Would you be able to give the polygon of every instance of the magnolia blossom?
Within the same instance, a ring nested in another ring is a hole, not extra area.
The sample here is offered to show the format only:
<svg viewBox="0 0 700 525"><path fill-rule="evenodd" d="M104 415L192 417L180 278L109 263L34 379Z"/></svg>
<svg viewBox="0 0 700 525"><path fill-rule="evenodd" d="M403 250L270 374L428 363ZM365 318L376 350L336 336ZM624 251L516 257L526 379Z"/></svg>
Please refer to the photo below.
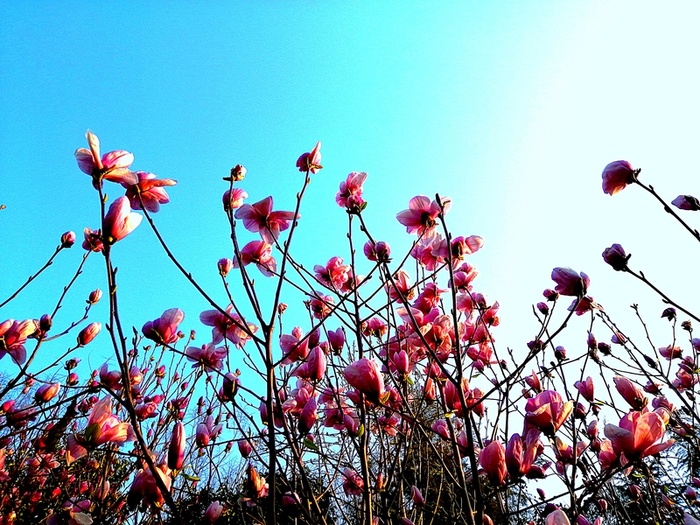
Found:
<svg viewBox="0 0 700 525"><path fill-rule="evenodd" d="M479 463L486 473L491 483L495 486L503 485L505 481L508 472L506 467L505 454L505 446L499 441L493 441L483 448L479 454Z"/></svg>
<svg viewBox="0 0 700 525"><path fill-rule="evenodd" d="M79 346L84 346L88 344L94 340L101 330L101 323L97 322L93 322L87 326L78 334L77 338L77 342Z"/></svg>
<svg viewBox="0 0 700 525"><path fill-rule="evenodd" d="M363 190L362 186L367 177L367 173L363 172L351 172L345 181L341 182L340 186L335 198L336 202L340 207L344 207L350 212L356 213L362 210L366 204L362 196Z"/></svg>
<svg viewBox="0 0 700 525"><path fill-rule="evenodd" d="M637 173L628 161L620 160L609 163L604 169L602 175L602 188L605 194L613 195L622 190L628 185L637 181Z"/></svg>
<svg viewBox="0 0 700 525"><path fill-rule="evenodd" d="M112 398L104 397L93 406L85 429L82 434L71 434L68 438L66 457L68 464L87 454L88 449L93 448L105 443L123 444L136 438L130 423L120 421L116 415L112 414Z"/></svg>
<svg viewBox="0 0 700 525"><path fill-rule="evenodd" d="M238 188L234 188L226 191L223 195L222 199L224 211L228 212L240 208L243 204L244 200L248 198L248 194L245 190Z"/></svg>
<svg viewBox="0 0 700 525"><path fill-rule="evenodd" d="M103 242L109 244L113 244L130 234L141 222L143 217L136 213L131 212L131 208L129 200L125 195L118 198L113 202L104 218L103 224L104 228L103 233Z"/></svg>
<svg viewBox="0 0 700 525"><path fill-rule="evenodd" d="M315 173L324 167L320 164L322 156L320 152L321 144L319 140L314 147L311 152L304 153L297 159L296 166L300 172L308 172Z"/></svg>
<svg viewBox="0 0 700 525"><path fill-rule="evenodd" d="M184 425L181 421L177 421L173 430L168 450L168 467L173 470L180 469L182 468L184 461L186 442L186 437Z"/></svg>
<svg viewBox="0 0 700 525"><path fill-rule="evenodd" d="M177 308L172 308L164 312L161 317L155 320L146 322L142 327L142 331L145 337L154 341L159 344L172 344L178 340L178 327L184 318L184 312Z"/></svg>
<svg viewBox="0 0 700 525"><path fill-rule="evenodd" d="M26 360L26 349L24 345L27 339L37 331L38 327L37 322L32 319L21 321L17 321L12 318L0 323L0 360L8 353L12 359L18 366L22 366Z"/></svg>
<svg viewBox="0 0 700 525"><path fill-rule="evenodd" d="M615 376L613 379L616 389L634 410L641 410L648 404L648 398L645 396L642 388L627 378L622 376Z"/></svg>
<svg viewBox="0 0 700 525"><path fill-rule="evenodd" d="M133 154L123 150L118 150L112 151L100 156L100 143L98 137L88 130L86 136L90 149L80 148L75 151L75 155L79 168L85 173L93 177L93 185L97 188L102 179L127 185L136 184L138 180L137 176L128 169L133 162L134 158Z"/></svg>
<svg viewBox="0 0 700 525"><path fill-rule="evenodd" d="M627 268L628 259L632 256L627 254L622 246L616 243L605 249L602 255L605 262L611 266L616 271L625 271Z"/></svg>
<svg viewBox="0 0 700 525"><path fill-rule="evenodd" d="M665 433L665 422L657 412L641 412L633 411L623 417L620 421L619 426L611 424L605 425L605 435L610 439L614 452L621 457L621 463L625 464L662 451L667 449L674 444L674 439L659 443Z"/></svg>
<svg viewBox="0 0 700 525"><path fill-rule="evenodd" d="M580 274L569 268L558 267L553 269L551 277L557 284L555 288L556 292L562 295L581 297L585 296L590 282L589 276L582 272Z"/></svg>
<svg viewBox="0 0 700 525"><path fill-rule="evenodd" d="M419 236L432 231L435 227L437 223L436 221L441 211L440 205L435 201L431 201L428 197L420 195L412 198L409 202L409 209L401 212L397 215L397 219L401 224L405 226L408 233L415 233ZM443 198L442 202L445 213L449 210L452 201L448 198Z"/></svg>
<svg viewBox="0 0 700 525"><path fill-rule="evenodd" d="M150 468L144 467L136 473L127 497L127 503L132 507L137 506L141 501L145 501L158 507L162 507L165 503L164 495L161 492ZM170 491L172 480L170 473L170 469L165 465L156 465L155 469L158 476L167 490Z"/></svg>
<svg viewBox="0 0 700 525"><path fill-rule="evenodd" d="M672 201L672 204L679 209L684 210L692 211L696 211L700 210L700 201L696 197L689 195L680 195Z"/></svg>
<svg viewBox="0 0 700 525"><path fill-rule="evenodd" d="M127 188L126 195L130 202L131 208L135 210L141 210L143 206L148 211L154 213L159 211L161 204L165 204L169 202L169 196L163 187L177 185L177 181L170 179L157 179L155 174L147 172L139 171L135 173L139 181L135 184L121 184Z"/></svg>
<svg viewBox="0 0 700 525"><path fill-rule="evenodd" d="M259 232L262 240L271 245L279 238L280 232L289 228L291 221L300 217L295 215L294 212L280 211L272 211L273 203L273 198L270 196L254 204L244 204L235 212L235 218L242 220L245 228L252 232Z"/></svg>
<svg viewBox="0 0 700 525"><path fill-rule="evenodd" d="M376 362L366 358L362 358L348 366L344 370L344 375L346 379L351 386L364 394L370 400L376 402L384 395L385 391L384 380L381 371L381 367Z"/></svg>
<svg viewBox="0 0 700 525"><path fill-rule="evenodd" d="M277 269L277 265L276 261L272 255L272 246L264 241L251 241L244 246L240 253L240 258L232 260L234 268L238 268L240 259L240 265L245 266L252 263L256 264L261 273L267 277L273 277Z"/></svg>
<svg viewBox="0 0 700 525"><path fill-rule="evenodd" d="M526 424L539 429L543 432L549 435L553 435L557 431L570 415L573 409L573 401L564 402L561 395L558 392L547 390L534 397L527 400L525 407L525 420Z"/></svg>
<svg viewBox="0 0 700 525"><path fill-rule="evenodd" d="M225 338L236 346L242 348L247 341L252 338L258 327L252 323L247 323L237 314L233 312L233 306L229 305L223 313L218 310L210 310L202 312L199 317L201 322L205 325L212 327L212 344L218 344Z"/></svg>
<svg viewBox="0 0 700 525"><path fill-rule="evenodd" d="M357 496L362 495L364 488L364 483L362 477L355 471L349 468L345 468L342 472L344 479L343 485L343 489L346 495L352 495Z"/></svg>
<svg viewBox="0 0 700 525"><path fill-rule="evenodd" d="M210 343L201 347L188 347L186 350L186 355L188 360L195 363L191 366L195 368L202 365L207 370L221 370L223 367L223 360L228 356L228 350L224 347L215 347L215 343Z"/></svg>

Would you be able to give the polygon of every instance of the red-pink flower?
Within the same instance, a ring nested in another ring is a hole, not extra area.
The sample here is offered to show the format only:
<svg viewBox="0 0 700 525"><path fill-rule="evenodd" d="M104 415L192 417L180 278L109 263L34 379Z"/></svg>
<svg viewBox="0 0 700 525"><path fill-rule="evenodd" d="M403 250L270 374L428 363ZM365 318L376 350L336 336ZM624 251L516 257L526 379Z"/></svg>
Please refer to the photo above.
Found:
<svg viewBox="0 0 700 525"><path fill-rule="evenodd" d="M85 429L82 435L71 434L68 438L66 459L69 464L73 461L87 454L87 450L109 442L119 444L136 439L130 423L120 421L116 415L112 414L112 398L104 397L93 406Z"/></svg>
<svg viewBox="0 0 700 525"><path fill-rule="evenodd" d="M624 160L620 160L609 163L604 169L602 175L602 188L605 194L613 195L622 190L628 185L637 181L637 171L633 169L630 163Z"/></svg>
<svg viewBox="0 0 700 525"><path fill-rule="evenodd" d="M273 203L273 198L270 196L254 204L244 204L235 212L235 218L242 220L245 228L252 232L259 232L263 241L272 245L279 238L280 232L288 229L292 221L299 217L295 217L294 212L280 211L272 211Z"/></svg>
<svg viewBox="0 0 700 525"><path fill-rule="evenodd" d="M327 362L325 354L320 346L315 346L309 353L305 362L298 366L295 370L292 375L311 381L319 381L324 376L327 366Z"/></svg>
<svg viewBox="0 0 700 525"><path fill-rule="evenodd" d="M376 402L384 395L385 391L384 380L381 371L381 367L376 362L366 358L362 358L348 366L344 370L344 375L346 379L351 386L364 394L370 400Z"/></svg>
<svg viewBox="0 0 700 525"><path fill-rule="evenodd" d="M304 153L297 159L296 165L300 172L308 172L315 173L324 167L320 164L322 156L320 152L321 143L319 140L311 152Z"/></svg>
<svg viewBox="0 0 700 525"><path fill-rule="evenodd" d="M622 376L615 376L613 379L615 386L618 391L634 410L641 410L648 404L648 398L645 396L642 388L627 378Z"/></svg>
<svg viewBox="0 0 700 525"><path fill-rule="evenodd" d="M109 244L113 244L130 234L141 222L143 217L140 215L131 211L130 203L126 195L116 199L111 205L104 219L103 242Z"/></svg>
<svg viewBox="0 0 700 525"><path fill-rule="evenodd" d="M159 488L151 470L147 466L136 473L127 497L127 503L132 507L136 507L141 501L145 501L158 507L162 507L165 503L165 499ZM165 465L156 465L156 472L158 476L162 481L166 489L169 491L172 483L172 479L170 475L170 469Z"/></svg>
<svg viewBox="0 0 700 525"><path fill-rule="evenodd" d="M390 246L386 242L382 241L377 242L367 241L363 248L364 253L368 260L378 262L390 262L390 252L391 254Z"/></svg>
<svg viewBox="0 0 700 525"><path fill-rule="evenodd" d="M315 290L310 296L309 300L305 302L314 318L321 320L329 316L334 303L333 298Z"/></svg>
<svg viewBox="0 0 700 525"><path fill-rule="evenodd" d="M55 397L59 392L61 387L60 383L47 383L38 388L35 394L35 399L39 404L44 403L49 401Z"/></svg>
<svg viewBox="0 0 700 525"><path fill-rule="evenodd" d="M177 181L170 179L156 179L156 175L148 172L139 171L134 173L138 179L137 184L122 184L127 188L126 195L130 202L131 208L135 210L142 210L141 203L147 211L154 213L159 211L161 204L165 204L169 202L169 196L163 187L177 185ZM139 201L139 193L141 198L141 202Z"/></svg>
<svg viewBox="0 0 700 525"><path fill-rule="evenodd" d="M242 318L237 314L232 312L233 306L229 304L224 313L217 310L209 310L201 313L199 318L204 325L212 327L212 344L218 344L225 338L237 346L242 348L247 341L252 338L253 334L258 330L257 326L251 323L246 324Z"/></svg>
<svg viewBox="0 0 700 525"><path fill-rule="evenodd" d="M346 495L353 495L358 496L362 494L364 490L364 483L362 477L355 471L349 468L345 468L342 473L344 478L343 489Z"/></svg>
<svg viewBox="0 0 700 525"><path fill-rule="evenodd" d="M243 204L244 200L249 197L248 196L247 192L242 189L238 188L234 188L226 191L223 195L222 199L224 210L226 212L240 208Z"/></svg>
<svg viewBox="0 0 700 525"><path fill-rule="evenodd" d="M82 244L82 248L87 251L97 252L101 252L104 248L101 234L100 230L92 230L89 228L84 228L84 240Z"/></svg>
<svg viewBox="0 0 700 525"><path fill-rule="evenodd" d="M215 343L210 343L201 347L188 347L186 350L187 359L195 363L192 368L202 365L207 370L221 370L223 367L223 361L228 354L228 350L224 347L215 347Z"/></svg>
<svg viewBox="0 0 700 525"><path fill-rule="evenodd" d="M661 416L655 412L641 412L633 411L623 417L618 426L610 424L605 425L605 434L611 441L612 447L616 454L621 455L622 465L662 451L673 445L674 439L658 444L665 432L665 425Z"/></svg>
<svg viewBox="0 0 700 525"><path fill-rule="evenodd" d="M133 162L134 158L133 154L123 150L112 151L100 156L100 145L98 137L88 130L86 136L88 141L89 149L84 148L80 148L75 151L75 155L79 168L85 173L93 177L93 184L96 188L102 179L119 183L128 184L136 184L138 181L137 176L128 169Z"/></svg>
<svg viewBox="0 0 700 525"><path fill-rule="evenodd" d="M345 292L349 291L352 287L354 283L352 268L348 265L344 265L341 257L333 256L325 266L319 265L314 266L315 277L318 282L336 291Z"/></svg>
<svg viewBox="0 0 700 525"><path fill-rule="evenodd" d="M397 220L406 227L408 233L414 233L421 235L434 229L438 215L440 214L440 207L436 201L431 201L427 196L415 196L409 202L409 209L401 212L397 216ZM442 199L444 211L447 212L451 204L451 200L447 198Z"/></svg>
<svg viewBox="0 0 700 525"><path fill-rule="evenodd" d="M583 381L575 381L574 386L584 398L589 402L594 402L594 388L593 379L589 376Z"/></svg>
<svg viewBox="0 0 700 525"><path fill-rule="evenodd" d="M34 334L38 328L37 321L30 319L22 321L17 321L12 318L0 323L0 360L5 354L9 354L13 361L19 366L23 365L26 359L26 350L24 345L28 337Z"/></svg>
<svg viewBox="0 0 700 525"><path fill-rule="evenodd" d="M589 277L583 272L580 274L569 268L558 267L553 269L551 276L552 280L557 283L555 291L562 295L582 297L586 294L590 281Z"/></svg>
<svg viewBox="0 0 700 525"><path fill-rule="evenodd" d="M164 312L161 317L155 320L147 322L143 325L142 330L145 337L154 341L159 344L172 344L178 340L178 327L184 318L184 312L177 308L172 308Z"/></svg>
<svg viewBox="0 0 700 525"><path fill-rule="evenodd" d="M186 442L186 436L183 421L178 421L175 425L171 438L168 451L168 467L173 470L182 468L184 461Z"/></svg>
<svg viewBox="0 0 700 525"><path fill-rule="evenodd" d="M340 207L344 207L351 212L358 212L363 210L366 204L362 196L363 190L362 186L367 177L367 173L363 172L351 172L345 181L341 182L339 189L336 195L336 202Z"/></svg>
<svg viewBox="0 0 700 525"><path fill-rule="evenodd" d="M507 471L505 457L505 446L499 441L493 441L483 448L479 454L479 463L486 473L492 485L499 486L504 484L507 475Z"/></svg>
<svg viewBox="0 0 700 525"><path fill-rule="evenodd" d="M272 246L264 241L251 241L244 246L240 253L240 263L243 267L254 262L262 274L268 277L274 276L277 269L277 265L276 261L272 255ZM238 259L233 259L233 267L238 269Z"/></svg>
<svg viewBox="0 0 700 525"><path fill-rule="evenodd" d="M101 330L101 324L98 322L93 322L87 326L78 334L77 341L79 346L84 346L90 343L98 335Z"/></svg>
<svg viewBox="0 0 700 525"><path fill-rule="evenodd" d="M561 395L557 392L551 390L547 390L534 397L527 400L525 407L525 421L527 425L537 428L548 435L552 435L557 431L570 415L573 409L573 401L564 402Z"/></svg>

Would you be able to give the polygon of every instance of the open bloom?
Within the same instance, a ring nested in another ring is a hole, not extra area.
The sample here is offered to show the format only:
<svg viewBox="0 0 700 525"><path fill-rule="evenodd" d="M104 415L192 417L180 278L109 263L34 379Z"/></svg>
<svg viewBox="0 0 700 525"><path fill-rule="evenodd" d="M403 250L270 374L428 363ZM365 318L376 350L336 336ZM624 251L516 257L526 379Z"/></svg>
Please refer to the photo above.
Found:
<svg viewBox="0 0 700 525"><path fill-rule="evenodd" d="M22 321L17 321L12 318L0 323L0 360L5 354L9 354L13 361L19 366L23 365L26 359L26 350L24 345L28 337L34 334L38 328L37 322L31 319Z"/></svg>
<svg viewBox="0 0 700 525"><path fill-rule="evenodd" d="M364 394L369 399L376 402L384 395L385 391L384 380L381 371L381 367L376 362L366 358L362 358L348 366L344 369L344 376L350 385Z"/></svg>
<svg viewBox="0 0 700 525"><path fill-rule="evenodd" d="M149 321L143 325L142 330L145 337L154 341L160 344L172 344L178 340L178 327L184 318L184 312L177 308L172 308L164 312L157 320Z"/></svg>
<svg viewBox="0 0 700 525"><path fill-rule="evenodd" d="M138 177L128 169L133 162L134 158L133 154L123 150L118 150L112 151L100 156L100 143L98 137L88 130L86 136L90 149L80 148L75 151L75 155L79 168L85 173L93 177L93 184L97 188L101 180L106 180L129 185L138 183Z"/></svg>
<svg viewBox="0 0 700 525"><path fill-rule="evenodd" d="M674 441L670 440L658 444L665 432L665 425L661 416L655 412L639 412L633 411L623 417L618 426L611 424L605 425L605 435L610 439L614 452L621 456L621 462L625 464L662 451L673 445Z"/></svg>
<svg viewBox="0 0 700 525"><path fill-rule="evenodd" d="M634 183L637 179L637 173L628 161L620 160L609 163L604 169L602 175L602 188L605 194L613 195L622 190L628 185Z"/></svg>
<svg viewBox="0 0 700 525"><path fill-rule="evenodd" d="M259 232L263 241L271 245L279 238L280 232L289 228L291 221L296 219L294 212L280 211L272 211L273 203L273 198L270 196L254 204L244 204L235 212L235 218L242 220L246 229L252 232Z"/></svg>
<svg viewBox="0 0 700 525"><path fill-rule="evenodd" d="M534 397L527 400L525 408L526 413L525 418L526 425L537 428L548 435L552 435L557 431L570 415L573 409L573 401L563 402L562 396L557 392L551 390L547 390Z"/></svg>
<svg viewBox="0 0 700 525"><path fill-rule="evenodd" d="M104 397L94 405L89 416L87 425L82 435L78 434L71 434L68 438L68 443L66 455L66 459L69 464L73 461L87 454L87 450L108 442L119 444L134 440L135 436L130 423L120 421L116 415L112 414L112 398Z"/></svg>
<svg viewBox="0 0 700 525"><path fill-rule="evenodd" d="M436 201L431 201L427 196L415 196L409 202L409 209L401 212L397 215L397 220L406 227L408 233L416 233L418 236L431 231L435 228L437 218L441 211L440 207ZM449 210L451 203L449 197L442 200L445 213Z"/></svg>
<svg viewBox="0 0 700 525"><path fill-rule="evenodd" d="M232 210L236 210L242 206L245 199L248 198L248 194L245 190L238 188L234 188L226 191L223 195L222 199L224 211L228 212Z"/></svg>
<svg viewBox="0 0 700 525"><path fill-rule="evenodd" d="M151 470L147 467L141 469L136 473L127 497L127 503L132 507L137 506L142 500L161 508L165 503L165 499L159 488ZM170 475L170 469L165 465L156 465L156 473L162 481L166 489L169 491L172 483L172 479Z"/></svg>
<svg viewBox="0 0 700 525"><path fill-rule="evenodd" d="M177 181L170 179L157 179L155 174L147 172L139 171L135 173L138 180L137 184L122 184L127 188L126 195L130 202L131 208L135 210L142 209L141 202L146 210L153 213L159 211L161 204L165 204L169 202L169 196L163 187L177 185Z"/></svg>
<svg viewBox="0 0 700 525"><path fill-rule="evenodd" d="M342 473L344 478L343 489L346 495L354 495L358 496L363 494L364 488L364 483L362 477L355 471L349 468L345 468Z"/></svg>
<svg viewBox="0 0 700 525"><path fill-rule="evenodd" d="M201 347L188 347L186 350L187 359L194 362L193 369L201 365L207 370L221 370L223 367L223 361L228 354L228 350L224 347L215 348L215 343L210 343Z"/></svg>
<svg viewBox="0 0 700 525"><path fill-rule="evenodd" d="M130 234L142 221L142 216L136 213L131 212L131 207L127 196L123 196L118 198L111 204L107 214L105 216L104 221L103 242L109 244L113 244Z"/></svg>
<svg viewBox="0 0 700 525"><path fill-rule="evenodd" d="M558 267L553 269L551 276L552 280L556 282L555 291L562 295L580 297L585 296L590 283L590 279L583 271L580 274L569 268Z"/></svg>
<svg viewBox="0 0 700 525"><path fill-rule="evenodd" d="M367 173L363 172L351 172L345 181L341 182L340 186L335 198L337 204L341 207L345 207L348 211L355 212L361 211L366 204L362 197L363 189L363 184L367 177Z"/></svg>
<svg viewBox="0 0 700 525"><path fill-rule="evenodd" d="M308 172L315 173L324 167L320 163L322 157L320 151L321 143L319 140L311 152L304 153L297 159L296 165L300 172Z"/></svg>
<svg viewBox="0 0 700 525"><path fill-rule="evenodd" d="M240 348L249 340L258 329L258 327L252 323L247 323L237 314L232 312L233 306L229 304L224 313L217 310L211 310L205 311L200 314L200 320L204 325L212 327L212 344L218 344L225 338Z"/></svg>
<svg viewBox="0 0 700 525"><path fill-rule="evenodd" d="M244 246L240 253L240 264L243 266L253 263L257 266L261 273L267 277L274 276L277 269L277 265L276 261L272 255L272 246L264 241L251 241ZM233 267L238 269L238 259L233 259Z"/></svg>

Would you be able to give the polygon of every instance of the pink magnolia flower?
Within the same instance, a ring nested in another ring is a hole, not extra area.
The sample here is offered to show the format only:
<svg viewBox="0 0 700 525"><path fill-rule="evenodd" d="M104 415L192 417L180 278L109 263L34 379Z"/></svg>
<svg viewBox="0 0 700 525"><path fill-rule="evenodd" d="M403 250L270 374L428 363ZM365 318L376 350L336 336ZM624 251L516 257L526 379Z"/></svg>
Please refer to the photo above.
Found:
<svg viewBox="0 0 700 525"><path fill-rule="evenodd" d="M272 211L273 203L273 198L270 196L254 204L244 204L235 212L235 218L242 220L245 228L252 232L259 232L263 241L271 245L279 238L280 232L288 229L292 221L298 219L299 216L295 217L294 212L280 211Z"/></svg>
<svg viewBox="0 0 700 525"><path fill-rule="evenodd" d="M112 398L105 397L93 405L85 430L82 435L72 433L68 438L68 443L66 455L66 459L69 464L87 454L87 450L108 442L117 444L121 444L135 439L135 435L130 423L120 421L116 415L112 414Z"/></svg>
<svg viewBox="0 0 700 525"><path fill-rule="evenodd" d="M296 166L300 172L308 172L315 173L324 167L320 163L322 157L320 151L321 143L319 140L311 152L304 153L297 159Z"/></svg>
<svg viewBox="0 0 700 525"><path fill-rule="evenodd" d="M627 255L624 249L621 245L616 243L605 249L602 255L605 262L611 266L616 271L625 271L627 268L627 263L632 254Z"/></svg>
<svg viewBox="0 0 700 525"><path fill-rule="evenodd" d="M79 346L84 346L88 344L94 340L101 330L101 324L98 322L93 322L87 326L78 334L77 338L77 342Z"/></svg>
<svg viewBox="0 0 700 525"><path fill-rule="evenodd" d="M333 298L315 290L310 296L309 300L304 303L306 304L314 318L320 320L324 319L330 315L334 302Z"/></svg>
<svg viewBox="0 0 700 525"><path fill-rule="evenodd" d="M121 184L127 188L126 196L129 200L132 209L137 210L142 210L141 201L146 210L153 213L158 212L161 204L165 204L169 202L169 196L163 187L177 185L177 181L170 179L156 179L156 175L148 172L139 171L134 173L138 179L137 184ZM140 194L141 202L138 200Z"/></svg>
<svg viewBox="0 0 700 525"><path fill-rule="evenodd" d="M242 189L238 188L234 188L230 190L228 190L224 193L222 199L224 211L228 212L240 208L243 204L244 200L248 198L248 193Z"/></svg>
<svg viewBox="0 0 700 525"><path fill-rule="evenodd" d="M248 467L246 486L247 491L250 497L248 503L253 505L253 501L267 496L269 491L269 486L265 479L259 475L257 471L253 466L249 464Z"/></svg>
<svg viewBox="0 0 700 525"><path fill-rule="evenodd" d="M352 495L357 496L361 495L364 491L364 483L362 477L355 471L349 468L344 468L342 472L344 479L343 485L343 489L346 495Z"/></svg>
<svg viewBox="0 0 700 525"><path fill-rule="evenodd" d="M228 350L224 347L215 347L215 343L212 342L199 348L200 347L188 347L186 350L186 355L188 360L194 362L192 367L203 366L207 370L221 370L223 367L223 360L228 356Z"/></svg>
<svg viewBox="0 0 700 525"><path fill-rule="evenodd" d="M571 524L565 512L560 509L556 509L548 514L545 520L545 525L571 525Z"/></svg>
<svg viewBox="0 0 700 525"><path fill-rule="evenodd" d="M97 252L101 252L104 248L101 234L100 230L92 230L89 228L84 228L84 240L82 244L82 248L87 251Z"/></svg>
<svg viewBox="0 0 700 525"><path fill-rule="evenodd" d="M165 500L151 471L147 466L136 473L127 497L127 503L132 507L136 507L140 502L144 501L157 507L161 507L165 504ZM166 489L169 491L171 487L172 481L169 468L165 465L156 465L156 472L158 476L162 481Z"/></svg>
<svg viewBox="0 0 700 525"><path fill-rule="evenodd" d="M73 246L76 240L76 234L72 231L68 231L63 233L60 240L62 248L69 248Z"/></svg>
<svg viewBox="0 0 700 525"><path fill-rule="evenodd" d="M361 392L371 401L378 402L385 393L385 387L380 365L369 359L363 358L344 368L344 375L349 384L354 388Z"/></svg>
<svg viewBox="0 0 700 525"><path fill-rule="evenodd" d="M634 410L642 410L648 403L648 398L645 396L642 388L627 378L622 376L615 376L613 379L616 389Z"/></svg>
<svg viewBox="0 0 700 525"><path fill-rule="evenodd" d="M309 353L305 362L298 366L292 375L311 381L319 381L324 375L326 371L327 363L325 354L320 346L315 346Z"/></svg>
<svg viewBox="0 0 700 525"><path fill-rule="evenodd" d="M386 242L382 241L377 242L367 241L363 248L364 253L368 260L378 262L383 262L387 263L391 261L390 256L391 251L389 246Z"/></svg>
<svg viewBox="0 0 700 525"><path fill-rule="evenodd" d="M35 394L35 399L39 404L44 403L49 401L55 397L59 392L61 387L60 383L47 383L38 388Z"/></svg>
<svg viewBox="0 0 700 525"><path fill-rule="evenodd" d="M98 137L88 130L86 136L90 149L80 148L75 151L75 155L79 168L85 173L93 177L93 185L97 188L102 179L114 182L126 184L136 184L138 181L137 176L128 169L133 162L134 158L133 154L123 150L118 150L112 151L100 156L100 143Z"/></svg>
<svg viewBox="0 0 700 525"><path fill-rule="evenodd" d="M505 454L505 446L499 441L493 441L483 448L479 454L479 463L486 473L492 485L499 486L504 484L508 472L506 467Z"/></svg>
<svg viewBox="0 0 700 525"><path fill-rule="evenodd" d="M205 512L204 518L208 524L212 524L216 522L219 518L223 512L225 508L219 501L213 501L207 508Z"/></svg>
<svg viewBox="0 0 700 525"><path fill-rule="evenodd" d="M344 207L350 212L356 213L363 210L366 205L366 203L362 197L363 190L362 186L367 177L367 173L363 172L351 172L345 181L341 182L340 186L335 198L337 203L340 207Z"/></svg>
<svg viewBox="0 0 700 525"><path fill-rule="evenodd" d="M569 268L558 267L553 269L551 276L552 280L557 283L555 290L558 294L569 296L582 297L586 294L590 281L589 277L583 272L580 274Z"/></svg>
<svg viewBox="0 0 700 525"><path fill-rule="evenodd" d="M354 283L352 268L348 265L344 265L341 257L333 256L325 266L319 265L314 266L315 277L318 282L336 291L347 292L351 290Z"/></svg>
<svg viewBox="0 0 700 525"><path fill-rule="evenodd" d="M172 344L178 340L178 327L184 318L184 312L177 308L173 308L166 311L156 320L146 322L142 328L143 335L147 338L152 340L159 344Z"/></svg>
<svg viewBox="0 0 700 525"><path fill-rule="evenodd" d="M676 358L680 358L682 355L682 349L679 347L670 345L665 347L660 347L658 350L660 355L669 361Z"/></svg>
<svg viewBox="0 0 700 525"><path fill-rule="evenodd" d="M408 233L416 233L418 236L431 231L436 227L436 220L440 212L440 207L436 201L431 201L427 196L415 196L409 202L409 209L401 212L397 215L397 220L406 227ZM444 211L447 212L451 204L451 200L447 198L442 199Z"/></svg>
<svg viewBox="0 0 700 525"><path fill-rule="evenodd" d="M672 204L679 209L684 210L692 211L696 211L700 210L700 201L696 197L689 195L680 195L672 201Z"/></svg>
<svg viewBox="0 0 700 525"><path fill-rule="evenodd" d="M222 424L215 424L214 417L210 415L206 417L204 421L196 427L195 442L199 448L207 447L211 440L214 439L220 435L222 431Z"/></svg>
<svg viewBox="0 0 700 525"><path fill-rule="evenodd" d="M539 429L547 435L552 435L559 429L569 416L573 409L573 401L563 402L562 396L557 392L550 390L546 390L532 398L528 399L525 406L525 418L526 426L534 427Z"/></svg>
<svg viewBox="0 0 700 525"><path fill-rule="evenodd" d="M621 455L622 465L662 451L667 449L674 444L674 440L658 443L662 438L665 432L665 425L661 416L655 412L641 412L633 411L623 417L618 426L610 424L605 425L605 434L611 441L612 447L616 454Z"/></svg>
<svg viewBox="0 0 700 525"><path fill-rule="evenodd" d="M274 276L277 269L277 265L276 261L272 255L272 246L264 241L251 241L244 246L240 253L240 263L243 267L254 262L263 275L270 277ZM238 269L238 259L233 259L233 267Z"/></svg>
<svg viewBox="0 0 700 525"><path fill-rule="evenodd" d="M344 346L346 338L344 330L341 326L334 331L328 330L327 334L328 338L328 342L331 348L335 353L339 354L342 350Z"/></svg>
<svg viewBox="0 0 700 525"><path fill-rule="evenodd" d="M604 169L602 175L602 188L605 194L613 195L622 190L628 185L637 181L637 171L633 169L630 163L624 160L620 160L609 163Z"/></svg>
<svg viewBox="0 0 700 525"><path fill-rule="evenodd" d="M173 470L177 470L181 469L184 463L185 450L186 446L186 437L184 425L181 420L175 424L168 450L168 467Z"/></svg>
<svg viewBox="0 0 700 525"><path fill-rule="evenodd" d="M113 244L130 234L142 221L142 216L136 213L131 212L130 204L127 196L123 196L116 199L111 205L104 219L103 243Z"/></svg>
<svg viewBox="0 0 700 525"><path fill-rule="evenodd" d="M12 318L0 323L0 360L8 353L12 359L18 366L22 366L26 360L26 349L24 345L27 339L37 331L38 328L37 321L30 319L22 321L17 321Z"/></svg>
<svg viewBox="0 0 700 525"><path fill-rule="evenodd" d="M594 386L592 377L588 376L584 381L576 381L573 386L578 390L585 400L591 403L594 401Z"/></svg>
<svg viewBox="0 0 700 525"><path fill-rule="evenodd" d="M225 338L241 349L247 341L251 339L254 333L258 330L257 326L251 323L247 323L237 314L232 312L234 306L230 305L226 309L224 314L217 310L211 310L205 311L200 314L200 320L204 325L212 327L212 344L218 344Z"/></svg>

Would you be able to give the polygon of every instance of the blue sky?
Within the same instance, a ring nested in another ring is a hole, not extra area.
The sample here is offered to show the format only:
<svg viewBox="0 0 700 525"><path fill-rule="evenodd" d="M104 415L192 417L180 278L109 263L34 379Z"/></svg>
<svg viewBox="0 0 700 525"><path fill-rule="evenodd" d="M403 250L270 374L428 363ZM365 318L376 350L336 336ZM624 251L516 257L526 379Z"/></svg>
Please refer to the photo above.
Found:
<svg viewBox="0 0 700 525"><path fill-rule="evenodd" d="M700 13L693 1L662 6L655 2L290 2L205 2L194 11L190 3L5 2L0 10L0 202L8 207L0 213L5 249L0 262L0 295L6 296L46 259L63 231L97 227L97 198L88 178L77 169L72 151L85 145L86 128L100 136L104 150L127 149L135 154L134 168L180 181L156 221L183 264L223 302L215 264L230 253L220 198L225 188L221 178L238 162L249 168L244 187L254 202L272 193L277 209L291 209L302 179L293 166L298 155L322 140L324 170L315 176L304 208L296 254L309 267L347 253L342 234L346 216L333 202L338 185L350 171L368 171L366 219L396 249L409 243L395 217L415 194L444 194L454 199L448 222L456 235L481 234L487 245L472 259L481 272L477 288L503 305L499 343L521 348L534 334L529 305L538 301L554 266L571 266L592 276L591 294L614 313L639 300L655 318L663 306L603 264L599 254L613 242L621 242L645 270L692 306L697 290L680 276L693 273L696 247L642 192L632 189L610 198L600 190L600 171L609 161L626 158L670 200L680 193L698 193L693 157L700 114L697 56L700 40L694 26ZM203 329L196 318L207 306L169 265L145 224L115 248L126 321L138 327L176 305L188 313L183 328ZM49 309L44 298L61 292L61 277L78 263L82 251L77 246L22 298L4 309L0 317L37 317ZM75 317L88 290L103 286L101 261L94 256L61 325Z"/></svg>

